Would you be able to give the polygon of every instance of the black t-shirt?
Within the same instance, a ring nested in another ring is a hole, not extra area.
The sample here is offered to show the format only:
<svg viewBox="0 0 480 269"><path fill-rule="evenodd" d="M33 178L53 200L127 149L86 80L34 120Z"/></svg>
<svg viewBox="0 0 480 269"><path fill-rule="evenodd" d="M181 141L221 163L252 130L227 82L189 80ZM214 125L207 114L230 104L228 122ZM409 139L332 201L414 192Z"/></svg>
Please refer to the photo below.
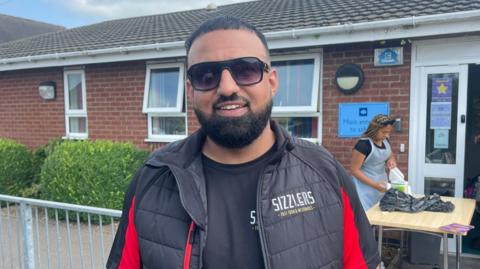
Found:
<svg viewBox="0 0 480 269"><path fill-rule="evenodd" d="M354 149L363 154L364 156L365 154L365 158L371 153L372 149L370 141L367 139L360 139L356 144L354 147ZM377 148L384 149L386 148L384 143L382 141L382 146L379 146L374 143L374 144Z"/></svg>
<svg viewBox="0 0 480 269"><path fill-rule="evenodd" d="M274 152L272 148L262 156L250 162L236 165L220 164L203 155L203 163L207 186L208 214L208 230L206 246L204 253L204 269L226 268L233 269L259 269L264 268L256 215L257 184L263 170Z"/></svg>

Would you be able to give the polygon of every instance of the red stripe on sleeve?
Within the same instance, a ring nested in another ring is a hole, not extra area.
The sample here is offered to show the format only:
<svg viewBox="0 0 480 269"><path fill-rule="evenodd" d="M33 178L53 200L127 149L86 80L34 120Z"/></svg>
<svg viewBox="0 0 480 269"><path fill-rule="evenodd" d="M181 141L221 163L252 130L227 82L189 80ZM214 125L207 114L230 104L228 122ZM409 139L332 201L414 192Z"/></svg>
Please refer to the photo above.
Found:
<svg viewBox="0 0 480 269"><path fill-rule="evenodd" d="M368 268L363 256L360 245L358 231L355 223L353 210L351 206L350 201L348 196L342 187L343 212L344 214L344 247L343 268L348 269L364 269Z"/></svg>
<svg viewBox="0 0 480 269"><path fill-rule="evenodd" d="M120 263L118 269L135 269L140 268L140 256L138 238L136 230L134 223L134 213L135 197L133 197L129 212L127 229L125 237L125 242Z"/></svg>

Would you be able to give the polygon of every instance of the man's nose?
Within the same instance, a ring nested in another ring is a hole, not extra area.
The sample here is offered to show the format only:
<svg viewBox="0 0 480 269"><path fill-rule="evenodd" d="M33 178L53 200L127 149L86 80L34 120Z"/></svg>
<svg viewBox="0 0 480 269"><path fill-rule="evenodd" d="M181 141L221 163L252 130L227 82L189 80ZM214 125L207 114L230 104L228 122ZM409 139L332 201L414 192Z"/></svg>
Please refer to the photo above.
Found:
<svg viewBox="0 0 480 269"><path fill-rule="evenodd" d="M233 78L229 70L227 69L223 69L222 71L220 80L219 85L217 89L217 93L220 95L226 96L230 96L235 93L239 91L239 87L236 82Z"/></svg>

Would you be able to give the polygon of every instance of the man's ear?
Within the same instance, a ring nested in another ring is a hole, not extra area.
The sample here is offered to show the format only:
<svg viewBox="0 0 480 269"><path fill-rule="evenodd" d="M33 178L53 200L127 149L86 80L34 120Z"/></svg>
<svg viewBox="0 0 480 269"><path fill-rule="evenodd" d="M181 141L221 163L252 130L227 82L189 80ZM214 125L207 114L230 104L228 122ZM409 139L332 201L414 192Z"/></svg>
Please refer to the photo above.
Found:
<svg viewBox="0 0 480 269"><path fill-rule="evenodd" d="M278 75L277 70L272 68L272 69L268 74L268 82L270 86L271 95L274 97L278 89L279 85Z"/></svg>
<svg viewBox="0 0 480 269"><path fill-rule="evenodd" d="M193 87L188 79L187 78L186 83L187 97L189 100L193 100L193 95L194 95L193 91L194 91Z"/></svg>

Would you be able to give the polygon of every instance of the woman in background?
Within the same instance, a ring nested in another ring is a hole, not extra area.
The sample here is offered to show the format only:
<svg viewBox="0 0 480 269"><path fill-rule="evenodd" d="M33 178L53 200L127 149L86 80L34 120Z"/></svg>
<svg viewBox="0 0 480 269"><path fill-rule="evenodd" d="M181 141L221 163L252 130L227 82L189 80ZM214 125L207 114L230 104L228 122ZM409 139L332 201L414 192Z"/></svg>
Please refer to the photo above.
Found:
<svg viewBox="0 0 480 269"><path fill-rule="evenodd" d="M387 175L385 167L389 169L396 167L396 162L391 149L388 139L393 127L395 120L385 115L379 114L374 117L369 124L367 130L363 133L361 138L357 142L352 152L351 165L351 170L360 200L365 211L366 211L379 201L387 189Z"/></svg>

